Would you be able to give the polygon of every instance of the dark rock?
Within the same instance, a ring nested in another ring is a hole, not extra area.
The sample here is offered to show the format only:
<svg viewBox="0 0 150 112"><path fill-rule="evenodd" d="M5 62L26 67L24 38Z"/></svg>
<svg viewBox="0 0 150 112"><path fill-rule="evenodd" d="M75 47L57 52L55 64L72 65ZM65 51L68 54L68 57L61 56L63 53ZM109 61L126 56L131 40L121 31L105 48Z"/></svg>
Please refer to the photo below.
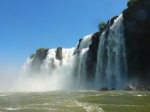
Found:
<svg viewBox="0 0 150 112"><path fill-rule="evenodd" d="M74 56L76 53L79 54L81 53L81 50L77 50L75 51L74 52Z"/></svg>
<svg viewBox="0 0 150 112"><path fill-rule="evenodd" d="M44 48L41 48L36 51L36 56L34 57L38 58L43 61L47 56L48 49Z"/></svg>
<svg viewBox="0 0 150 112"><path fill-rule="evenodd" d="M129 7L123 11L123 18L124 18L123 22L125 29L124 28L125 36L125 41L127 54L128 72L128 79L134 78L135 77L140 81L145 82L149 82L150 80L150 40L150 1L148 0L138 0L134 1L129 1L128 5Z"/></svg>
<svg viewBox="0 0 150 112"><path fill-rule="evenodd" d="M100 91L108 91L110 90L106 87L103 87L98 90Z"/></svg>
<svg viewBox="0 0 150 112"><path fill-rule="evenodd" d="M110 26L112 26L114 22L114 20L118 18L118 16L114 16L114 17L110 19Z"/></svg>
<svg viewBox="0 0 150 112"><path fill-rule="evenodd" d="M76 53L79 54L81 52L79 48L80 48L80 44L83 38L81 38L81 40L80 38L77 46L75 50L74 51L74 56Z"/></svg>
<svg viewBox="0 0 150 112"><path fill-rule="evenodd" d="M89 47L89 48L86 65L87 65L87 74L88 78L87 76L88 81L90 81L94 80L96 68L97 58L98 49L100 38L100 32L97 32L93 34L91 38L92 38L92 41L90 46Z"/></svg>
<svg viewBox="0 0 150 112"><path fill-rule="evenodd" d="M111 90L117 90L115 88L111 88Z"/></svg>
<svg viewBox="0 0 150 112"><path fill-rule="evenodd" d="M77 47L79 50L80 44L81 42L83 38L79 39L79 42Z"/></svg>
<svg viewBox="0 0 150 112"><path fill-rule="evenodd" d="M46 57L47 55L48 49L44 48L41 48L37 50L32 62L31 67L32 67L32 71L36 72L40 71L40 67L43 61Z"/></svg>
<svg viewBox="0 0 150 112"><path fill-rule="evenodd" d="M124 88L124 91L133 91L132 87L131 89L130 86L128 86Z"/></svg>
<svg viewBox="0 0 150 112"><path fill-rule="evenodd" d="M107 21L106 36L106 38L107 38L109 34L109 30L112 25L113 25L114 21L114 20L118 18L118 16L114 16L114 17Z"/></svg>
<svg viewBox="0 0 150 112"><path fill-rule="evenodd" d="M142 91L150 91L150 86L148 85L141 84L137 86L137 90Z"/></svg>
<svg viewBox="0 0 150 112"><path fill-rule="evenodd" d="M62 47L58 47L56 51L56 59L60 60L60 62L63 58L62 53Z"/></svg>
<svg viewBox="0 0 150 112"><path fill-rule="evenodd" d="M101 34L98 32L97 32L93 34L92 37L92 42L90 46L89 47L89 54L93 61L96 62L97 60L97 56L99 43Z"/></svg>
<svg viewBox="0 0 150 112"><path fill-rule="evenodd" d="M114 20L118 18L118 16L115 16L113 17L109 20L107 22L107 29L111 27L113 25L114 21Z"/></svg>
<svg viewBox="0 0 150 112"><path fill-rule="evenodd" d="M30 59L34 58L36 54L32 54L30 57Z"/></svg>
<svg viewBox="0 0 150 112"><path fill-rule="evenodd" d="M123 89L126 91L135 91L136 90L136 86L132 84L129 84L128 86Z"/></svg>

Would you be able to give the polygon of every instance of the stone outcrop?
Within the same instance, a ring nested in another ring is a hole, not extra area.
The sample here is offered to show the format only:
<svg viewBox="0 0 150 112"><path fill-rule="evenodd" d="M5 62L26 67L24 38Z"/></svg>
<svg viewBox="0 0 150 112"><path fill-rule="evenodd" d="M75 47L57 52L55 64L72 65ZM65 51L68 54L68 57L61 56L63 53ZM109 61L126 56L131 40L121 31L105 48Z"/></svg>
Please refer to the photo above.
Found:
<svg viewBox="0 0 150 112"><path fill-rule="evenodd" d="M43 61L46 57L47 55L48 49L44 48L41 48L37 50L35 55L34 55L31 67L32 67L32 71L36 72L34 71L38 72L40 69L40 67Z"/></svg>
<svg viewBox="0 0 150 112"><path fill-rule="evenodd" d="M124 32L125 30L125 36L127 55L128 73L128 77L129 79L136 78L141 81L143 82L147 81L146 82L150 80L150 1L148 0L135 0L137 1L130 0L128 3L128 8L123 11L123 16L124 20L123 22L125 27Z"/></svg>
<svg viewBox="0 0 150 112"><path fill-rule="evenodd" d="M99 91L108 91L110 90L106 87L103 87L98 90Z"/></svg>
<svg viewBox="0 0 150 112"><path fill-rule="evenodd" d="M101 34L99 33L101 32L97 32L93 34L92 37L92 42L90 46L89 47L89 55L91 56L88 56L92 58L92 61L96 62L97 60L97 55L99 43L100 39L99 38Z"/></svg>
<svg viewBox="0 0 150 112"><path fill-rule="evenodd" d="M30 59L33 59L34 58L36 54L32 54L30 57Z"/></svg>
<svg viewBox="0 0 150 112"><path fill-rule="evenodd" d="M136 88L136 90L143 91L150 91L150 86L145 84L141 84L143 83L139 84Z"/></svg>
<svg viewBox="0 0 150 112"><path fill-rule="evenodd" d="M114 20L118 18L118 16L114 16L114 17L110 19L110 26L112 26L114 22Z"/></svg>
<svg viewBox="0 0 150 112"><path fill-rule="evenodd" d="M56 51L56 59L60 60L61 61L63 57L62 54L62 47L58 47Z"/></svg>

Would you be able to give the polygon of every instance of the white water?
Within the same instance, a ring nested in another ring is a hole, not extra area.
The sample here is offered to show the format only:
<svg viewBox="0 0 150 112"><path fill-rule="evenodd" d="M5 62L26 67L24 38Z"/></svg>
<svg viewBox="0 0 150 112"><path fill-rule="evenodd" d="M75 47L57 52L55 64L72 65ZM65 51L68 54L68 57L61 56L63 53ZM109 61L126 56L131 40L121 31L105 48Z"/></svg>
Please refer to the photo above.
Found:
<svg viewBox="0 0 150 112"><path fill-rule="evenodd" d="M95 84L97 88L100 87L104 86L107 87L112 88L114 87L120 89L118 88L122 88L126 80L127 69L126 58L126 51L125 44L124 35L123 31L124 29L122 21L123 21L122 15L120 15L114 22L114 23L109 29L109 33L107 38L106 36L106 32L104 32L100 38L101 38L99 45L98 58L97 66L96 71L96 75L95 80L96 80Z"/></svg>
<svg viewBox="0 0 150 112"><path fill-rule="evenodd" d="M91 38L93 34L90 34L84 37L83 38L80 44L79 49L80 50L85 49L83 48L88 48L91 43Z"/></svg>
<svg viewBox="0 0 150 112"><path fill-rule="evenodd" d="M86 79L87 79L87 60L88 62L87 58L88 54L89 46L90 45L92 40L91 38L93 34L92 34L85 36L80 43L79 48L75 48L78 49L79 53L76 53L73 57L73 74L75 74L76 79L77 77L76 81L77 79L76 85L77 83L77 89L87 89L88 84L89 84Z"/></svg>
<svg viewBox="0 0 150 112"><path fill-rule="evenodd" d="M27 71L24 71L24 75L22 75L16 84L17 85L16 91L42 91L59 90L69 89L74 85L71 85L72 78L71 73L72 68L71 59L72 56L74 51L74 48L70 48L72 49L62 49L62 55L63 57L62 61L56 59L56 49L49 49L47 56L45 60L43 60L43 62L41 66L40 71L39 73L30 72L30 73L28 71L28 67L29 66L24 66L24 70L27 70ZM32 59L28 59L25 65L30 65L30 61L28 61ZM29 74L30 75L26 74L26 73L29 73Z"/></svg>

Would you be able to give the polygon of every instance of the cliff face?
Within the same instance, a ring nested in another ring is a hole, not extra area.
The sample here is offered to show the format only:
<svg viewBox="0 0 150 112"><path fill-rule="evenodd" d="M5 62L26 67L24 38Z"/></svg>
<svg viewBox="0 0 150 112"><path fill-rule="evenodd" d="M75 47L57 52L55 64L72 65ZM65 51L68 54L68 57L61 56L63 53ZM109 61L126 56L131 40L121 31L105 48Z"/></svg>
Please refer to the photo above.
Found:
<svg viewBox="0 0 150 112"><path fill-rule="evenodd" d="M29 57L32 58L33 58L32 65L32 71L35 71L33 72L37 71L37 73L40 69L40 67L43 61L46 57L47 55L48 49L42 48L41 48L37 50L36 53L37 54L33 54Z"/></svg>
<svg viewBox="0 0 150 112"><path fill-rule="evenodd" d="M150 40L150 1L148 0L130 0L130 2L128 2L128 8L123 11L123 15L124 19L123 23L125 27L124 31L125 31L126 48L127 52L128 73L128 77L131 78L137 78L141 81L146 81L150 80Z"/></svg>

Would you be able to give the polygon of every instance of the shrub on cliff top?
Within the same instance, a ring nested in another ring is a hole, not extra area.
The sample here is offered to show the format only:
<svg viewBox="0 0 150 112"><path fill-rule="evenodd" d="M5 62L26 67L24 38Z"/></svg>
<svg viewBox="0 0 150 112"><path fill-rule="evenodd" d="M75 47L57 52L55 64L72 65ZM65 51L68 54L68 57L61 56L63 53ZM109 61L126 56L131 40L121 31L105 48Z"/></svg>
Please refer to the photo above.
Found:
<svg viewBox="0 0 150 112"><path fill-rule="evenodd" d="M128 7L132 6L141 1L143 0L129 0L127 4Z"/></svg>
<svg viewBox="0 0 150 112"><path fill-rule="evenodd" d="M103 22L99 24L98 27L101 32L104 32L102 31L106 30L107 26L107 23Z"/></svg>
<svg viewBox="0 0 150 112"><path fill-rule="evenodd" d="M136 16L136 13L135 12L140 9L144 8L144 3L147 3L144 1L149 1L147 0L129 0L127 4L128 8L126 9L122 12L123 14L123 18L126 19L124 18L128 18L131 17L129 18L133 17L132 18Z"/></svg>

